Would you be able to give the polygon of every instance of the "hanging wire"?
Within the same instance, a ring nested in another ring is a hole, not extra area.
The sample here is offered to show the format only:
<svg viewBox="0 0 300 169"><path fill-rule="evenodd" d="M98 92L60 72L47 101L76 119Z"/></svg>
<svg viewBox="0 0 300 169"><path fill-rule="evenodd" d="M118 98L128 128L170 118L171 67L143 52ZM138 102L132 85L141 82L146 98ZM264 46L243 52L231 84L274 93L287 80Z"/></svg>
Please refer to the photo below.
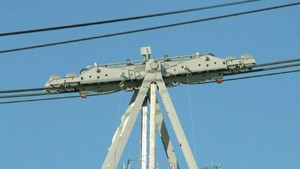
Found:
<svg viewBox="0 0 300 169"><path fill-rule="evenodd" d="M233 78L225 79L222 81L232 81L241 80L254 78L263 77L272 76L285 74L294 73L300 72L300 69L298 70L285 71L273 73L264 74L256 75L248 76Z"/></svg>
<svg viewBox="0 0 300 169"><path fill-rule="evenodd" d="M187 82L188 86L187 84L188 92L188 96L189 106L189 110L191 121L192 135L193 143L194 155L196 160L197 158L197 151L196 144L194 125L194 121L192 107L191 96L190 87L189 76L187 76L187 80L188 84Z"/></svg>
<svg viewBox="0 0 300 169"><path fill-rule="evenodd" d="M283 61L270 62L261 64L257 64L252 67L261 67L274 65L287 63L296 62L300 61L300 58L296 58L296 59L283 60Z"/></svg>
<svg viewBox="0 0 300 169"><path fill-rule="evenodd" d="M218 16L202 19L193 20L189 21L176 23L172 24L164 25L153 27L146 28L133 30L115 33L102 35L98 36L89 37L76 39L51 43L37 45L24 47L11 49L3 50L0 51L0 54L20 51L34 49L47 47L61 45L86 41L111 37L142 32L154 30L167 28L174 27L191 24L202 22L204 22L214 20L227 18L232 17L249 14L260 12L262 12L272 10L289 7L293 6L300 5L300 2L296 2L298 3L293 3L284 5L276 6L254 10L247 11L243 12L235 13L224 15Z"/></svg>
<svg viewBox="0 0 300 169"><path fill-rule="evenodd" d="M61 94L59 93L48 93L42 92L44 93L33 93L23 94L9 95L0 95L0 99L7 98L11 98L22 97L26 97L41 96L48 95Z"/></svg>
<svg viewBox="0 0 300 169"><path fill-rule="evenodd" d="M116 127L118 127L120 119L122 119L120 117L121 111L121 107L122 97L120 92L119 96L118 105L117 116L116 123Z"/></svg>
<svg viewBox="0 0 300 169"><path fill-rule="evenodd" d="M218 8L223 7L238 5L254 2L261 1L263 0L247 0L245 1L241 1L237 2L227 3L215 5L210 6L193 8L189 9L180 10L168 12L159 13L146 15L129 17L125 18L114 19L108 20L91 22L68 25L59 26L44 28L35 29L18 31L12 32L0 33L0 37L3 36L16 35L34 33L41 32L58 30L65 29L83 27L97 25L120 22L135 20L150 18L164 16L178 14L192 12L203 10Z"/></svg>

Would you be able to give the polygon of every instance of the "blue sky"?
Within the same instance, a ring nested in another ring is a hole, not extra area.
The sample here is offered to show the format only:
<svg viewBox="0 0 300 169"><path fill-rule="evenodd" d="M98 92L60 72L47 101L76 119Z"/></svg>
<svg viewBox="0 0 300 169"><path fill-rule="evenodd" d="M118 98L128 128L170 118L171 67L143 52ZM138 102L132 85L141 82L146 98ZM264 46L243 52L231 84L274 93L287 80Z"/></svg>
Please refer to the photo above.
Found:
<svg viewBox="0 0 300 169"><path fill-rule="evenodd" d="M200 168L210 166L212 162L225 163L227 169L299 168L300 140L300 116L299 73L271 77L259 78L224 83L220 85L212 84L187 86L183 85L169 90L172 99ZM70 72L79 73L82 68L95 62L108 63L141 59L139 49L143 46L152 46L152 58L160 58L166 54L173 56L197 53L212 53L222 58L232 55L239 57L244 53L251 53L258 63L298 58L300 39L300 6L242 16L147 32L39 49L4 54L0 54L0 90L42 87L52 74L59 74L63 76ZM88 98L0 105L0 169L65 169L100 168L118 123L133 93L123 91L114 94ZM44 1L30 0L26 1L2 0L0 7L0 32L6 32L118 18L176 10L223 3L226 1L154 1L98 1L94 0L84 1ZM0 50L71 39L112 33L214 16L296 2L292 0L265 1L261 2L171 16L76 29L16 36L0 37ZM125 162L130 159L134 168L138 168L140 122L138 119L120 162ZM163 147L158 139L158 160L160 168L167 168L167 161L163 154ZM177 144L175 148L182 169L187 167ZM176 139L171 131L173 142L177 143Z"/></svg>

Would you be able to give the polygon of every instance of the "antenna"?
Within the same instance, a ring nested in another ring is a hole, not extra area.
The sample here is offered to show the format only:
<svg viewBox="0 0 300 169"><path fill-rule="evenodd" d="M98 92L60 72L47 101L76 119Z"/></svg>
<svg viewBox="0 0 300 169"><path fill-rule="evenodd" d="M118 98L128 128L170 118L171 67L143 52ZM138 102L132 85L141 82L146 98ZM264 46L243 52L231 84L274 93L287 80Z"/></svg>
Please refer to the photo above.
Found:
<svg viewBox="0 0 300 169"><path fill-rule="evenodd" d="M144 56L144 60L147 61L150 59L151 51L151 47L149 46L145 46L147 47L141 47L140 50L142 56Z"/></svg>

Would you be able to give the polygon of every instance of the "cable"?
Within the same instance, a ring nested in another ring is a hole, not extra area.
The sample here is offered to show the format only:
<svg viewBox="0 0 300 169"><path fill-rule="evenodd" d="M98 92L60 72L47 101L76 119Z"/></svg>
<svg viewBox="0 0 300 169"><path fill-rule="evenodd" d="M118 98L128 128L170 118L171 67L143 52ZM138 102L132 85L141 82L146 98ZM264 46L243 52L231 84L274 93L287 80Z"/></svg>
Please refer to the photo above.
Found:
<svg viewBox="0 0 300 169"><path fill-rule="evenodd" d="M46 90L46 88L31 88L29 89L22 89L8 90L4 90L0 91L0 93L11 93L24 92L37 91Z"/></svg>
<svg viewBox="0 0 300 169"><path fill-rule="evenodd" d="M272 73L257 75L248 76L233 78L229 79L225 79L222 81L231 81L240 80L254 78L260 77L273 76L278 75L291 73L295 73L300 72L300 68L299 70L295 70L287 71Z"/></svg>
<svg viewBox="0 0 300 169"><path fill-rule="evenodd" d="M271 76L279 75L284 74L295 73L300 72L300 68L299 70L295 70L287 71L272 73L257 75L248 76L233 78L228 79L224 79L223 82L229 81L233 81L247 79L262 77ZM41 101L56 100L61 99L78 98L82 96L66 96L64 97L58 97L46 98L38 99L20 100L8 101L0 102L0 104L11 104L15 103L32 102ZM207 81L209 82L200 83L202 84L217 83L214 81ZM92 94L94 95L89 95L89 97L94 96L98 96L103 94Z"/></svg>
<svg viewBox="0 0 300 169"><path fill-rule="evenodd" d="M192 108L191 95L190 89L190 85L189 78L187 78L187 82L188 86L187 84L188 93L187 91L188 95L189 109L190 116L191 126L192 137L193 143L193 152L195 156L195 159L197 159L197 153L196 149L197 150L196 146L195 135L194 124L194 120Z"/></svg>
<svg viewBox="0 0 300 169"><path fill-rule="evenodd" d="M226 74L226 76L235 75L242 74L259 72L272 70L281 69L287 68L300 66L300 63L296 63L298 64L289 64L281 66L276 66L265 68L256 69L246 72L241 72L230 74Z"/></svg>
<svg viewBox="0 0 300 169"><path fill-rule="evenodd" d="M115 33L97 36L90 37L77 39L65 41L51 43L38 45L12 49L4 50L0 51L0 55L2 53L7 53L32 49L47 47L52 46L67 44L72 43L85 41L97 39L105 38L135 33L148 31L160 29L173 27L202 22L220 19L226 18L243 15L260 12L288 7L299 5L300 5L300 2L296 3L288 4L284 5L276 6L254 10L243 12L230 14L218 16L202 19L193 20L184 22L182 22L171 24L159 26L146 28L133 30Z"/></svg>
<svg viewBox="0 0 300 169"><path fill-rule="evenodd" d="M259 64L254 65L253 67L261 67L273 65L287 63L296 62L300 61L300 58L296 58L298 59L283 60L284 61L271 62L267 63Z"/></svg>
<svg viewBox="0 0 300 169"><path fill-rule="evenodd" d="M122 22L126 21L143 19L148 18L163 16L172 15L176 14L185 13L203 10L217 8L229 6L239 5L242 4L260 1L262 0L248 0L246 1L234 2L210 6L187 9L175 11L160 13L146 15L130 17L126 18L113 19L109 20L99 21L84 23L68 25L60 26L45 28L36 29L19 31L13 32L0 33L0 37L3 36L16 35L23 34L27 34L32 33L49 31L65 29L71 28L84 27L88 26L105 24L118 22Z"/></svg>
<svg viewBox="0 0 300 169"><path fill-rule="evenodd" d="M58 97L46 98L36 99L22 100L18 100L10 101L0 102L0 104L8 104L15 103L30 102L42 101L51 100L56 100L63 99L78 98L82 96L65 96L63 97ZM100 94L96 94L94 95L89 95L89 97L91 96L95 96Z"/></svg>
<svg viewBox="0 0 300 169"><path fill-rule="evenodd" d="M60 93L47 93L43 92L45 93L35 93L23 94L9 95L3 95L5 96L1 95L0 94L0 99L5 98L10 98L21 97L25 97L40 96L49 95L58 94L62 94Z"/></svg>

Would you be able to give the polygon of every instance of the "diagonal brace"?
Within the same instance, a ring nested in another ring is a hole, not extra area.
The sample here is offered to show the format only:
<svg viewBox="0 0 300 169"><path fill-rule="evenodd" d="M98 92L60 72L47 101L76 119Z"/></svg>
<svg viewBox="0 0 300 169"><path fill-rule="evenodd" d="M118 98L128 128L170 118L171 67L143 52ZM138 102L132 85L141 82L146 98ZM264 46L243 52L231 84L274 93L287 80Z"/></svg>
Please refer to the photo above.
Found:
<svg viewBox="0 0 300 169"><path fill-rule="evenodd" d="M156 121L158 128L159 133L165 150L166 155L168 159L170 169L179 169L179 166L175 153L172 143L170 139L168 131L166 127L165 122L163 118L162 111L161 113L160 107L157 101L156 106L156 113L157 111L156 117Z"/></svg>
<svg viewBox="0 0 300 169"><path fill-rule="evenodd" d="M108 151L107 155L101 168L102 169L114 169L118 166L119 161L127 142L132 129L138 115L138 113L143 104L150 86L151 80L146 76L138 92L136 90L129 105L125 113L122 117L119 126L116 131L112 140L112 143Z"/></svg>

